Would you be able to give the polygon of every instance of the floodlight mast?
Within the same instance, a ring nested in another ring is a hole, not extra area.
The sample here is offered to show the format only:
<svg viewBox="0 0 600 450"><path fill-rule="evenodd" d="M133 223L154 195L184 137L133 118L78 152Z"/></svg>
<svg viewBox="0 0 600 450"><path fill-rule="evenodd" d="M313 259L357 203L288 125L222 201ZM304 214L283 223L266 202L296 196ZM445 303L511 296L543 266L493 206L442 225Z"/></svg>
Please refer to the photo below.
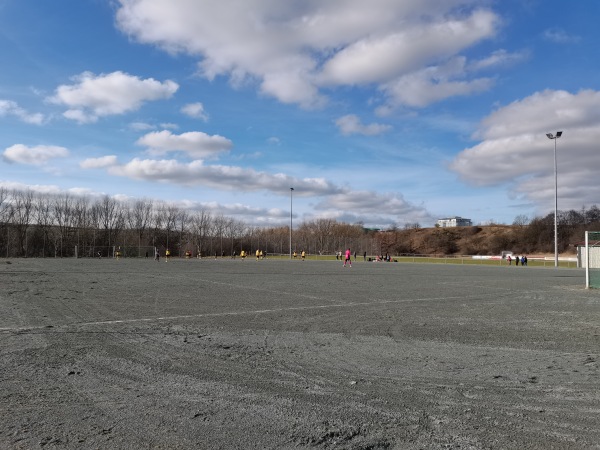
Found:
<svg viewBox="0 0 600 450"><path fill-rule="evenodd" d="M558 201L557 184L557 149L556 140L562 136L563 131L557 131L555 136L551 133L547 133L546 136L550 139L554 141L554 174L555 194L554 217L554 238L555 268L559 267L558 266L558 244L557 221L557 214L558 210L557 205Z"/></svg>

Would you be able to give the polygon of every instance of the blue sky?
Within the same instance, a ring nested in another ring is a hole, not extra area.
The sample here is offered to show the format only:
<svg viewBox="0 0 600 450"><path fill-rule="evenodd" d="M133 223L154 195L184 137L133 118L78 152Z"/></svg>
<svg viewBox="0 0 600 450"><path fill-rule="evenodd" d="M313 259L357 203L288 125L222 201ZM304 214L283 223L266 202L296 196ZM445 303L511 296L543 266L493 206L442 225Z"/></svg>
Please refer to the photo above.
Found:
<svg viewBox="0 0 600 450"><path fill-rule="evenodd" d="M258 0L0 0L0 187L94 196L107 195L123 200L145 198L232 217L253 225L287 225L290 217L290 186L293 190L294 224L326 217L380 228L416 222L431 227L437 218L459 215L480 223L512 223L517 215L533 217L554 211L554 144L545 133L565 132L557 142L559 209L565 210L600 204L600 143L600 61L598 57L600 4L595 0L374 0L302 1Z"/></svg>

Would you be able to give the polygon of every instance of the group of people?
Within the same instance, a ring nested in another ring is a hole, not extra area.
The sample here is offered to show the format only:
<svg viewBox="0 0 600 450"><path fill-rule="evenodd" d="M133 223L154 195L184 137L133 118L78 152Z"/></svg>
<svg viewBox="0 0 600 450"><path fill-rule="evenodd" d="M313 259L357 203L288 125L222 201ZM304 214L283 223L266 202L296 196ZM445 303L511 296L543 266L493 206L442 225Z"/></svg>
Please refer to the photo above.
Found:
<svg viewBox="0 0 600 450"><path fill-rule="evenodd" d="M304 261L306 257L306 253L303 249L301 252L301 257L302 261ZM293 258L296 259L298 255L296 251L294 251L293 254Z"/></svg>
<svg viewBox="0 0 600 450"><path fill-rule="evenodd" d="M171 254L170 250L168 248L165 252L165 262L168 262L170 258ZM158 262L160 261L160 253L158 249L158 247L155 251L155 255L154 260Z"/></svg>
<svg viewBox="0 0 600 450"><path fill-rule="evenodd" d="M527 266L527 262L528 262L527 256L524 255L520 257L518 255L514 257L515 265L518 266L520 262L522 266ZM508 265L512 265L513 257L510 255L507 256Z"/></svg>

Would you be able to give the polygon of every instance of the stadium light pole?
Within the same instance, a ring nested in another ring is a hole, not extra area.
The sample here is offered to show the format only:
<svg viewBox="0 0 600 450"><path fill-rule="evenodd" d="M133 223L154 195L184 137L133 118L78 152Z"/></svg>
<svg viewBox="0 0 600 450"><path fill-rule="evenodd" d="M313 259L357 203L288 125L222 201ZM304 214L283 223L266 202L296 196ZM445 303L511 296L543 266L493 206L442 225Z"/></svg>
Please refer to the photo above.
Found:
<svg viewBox="0 0 600 450"><path fill-rule="evenodd" d="M556 143L557 139L561 137L563 131L557 131L555 136L551 133L547 133L546 136L550 139L554 141L554 174L555 194L554 217L554 236L555 268L559 267L558 266L558 244L557 221L557 213L558 211L557 206L558 202L557 181L557 145Z"/></svg>
<svg viewBox="0 0 600 450"><path fill-rule="evenodd" d="M292 219L293 215L292 211L293 211L292 207L293 195L294 188L290 186L290 228L289 245L290 259L292 259Z"/></svg>

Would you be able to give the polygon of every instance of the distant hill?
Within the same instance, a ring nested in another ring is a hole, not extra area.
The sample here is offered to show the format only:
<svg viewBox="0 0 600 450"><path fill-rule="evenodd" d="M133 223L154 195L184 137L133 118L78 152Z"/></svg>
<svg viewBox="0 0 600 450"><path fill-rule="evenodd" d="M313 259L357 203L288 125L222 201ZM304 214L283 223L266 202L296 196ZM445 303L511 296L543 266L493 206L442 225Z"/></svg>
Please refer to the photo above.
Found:
<svg viewBox="0 0 600 450"><path fill-rule="evenodd" d="M552 255L554 251L553 227L549 234L547 229L538 230L535 226L499 225L444 228L419 228L381 232L379 237L382 250L391 254L420 254L424 255L437 254L483 255L499 255L503 251L510 251L521 254L543 254ZM574 254L576 250L573 244L575 240L579 241L583 238L574 235L572 239L569 235L563 243L559 235L560 254Z"/></svg>

